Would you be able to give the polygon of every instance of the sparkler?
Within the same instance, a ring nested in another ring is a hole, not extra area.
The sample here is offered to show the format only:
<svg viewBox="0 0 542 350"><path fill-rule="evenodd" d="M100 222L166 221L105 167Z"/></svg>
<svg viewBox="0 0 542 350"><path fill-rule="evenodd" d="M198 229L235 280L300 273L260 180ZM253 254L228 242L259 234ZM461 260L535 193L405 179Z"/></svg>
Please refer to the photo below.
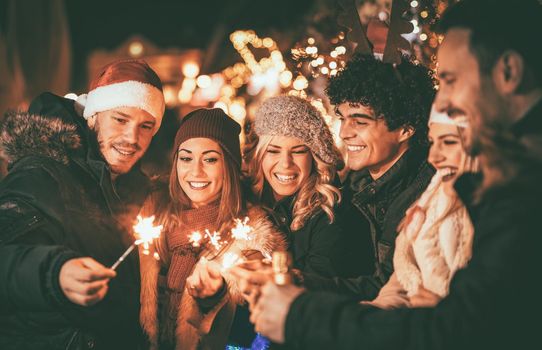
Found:
<svg viewBox="0 0 542 350"><path fill-rule="evenodd" d="M244 259L239 256L239 255L235 253L228 252L224 254L222 262L222 271L224 271L232 267L236 264L240 263L244 261Z"/></svg>
<svg viewBox="0 0 542 350"><path fill-rule="evenodd" d="M211 233L208 229L205 229L205 234L203 235L198 231L194 231L188 236L189 240L193 247L198 247L202 244L201 242L204 238L208 239L209 244L212 245L216 252L220 251L227 242L222 240L221 233L216 231ZM235 226L231 231L232 238L236 240L245 240L247 241L252 239L251 233L254 229L247 224L250 218L246 217L242 220L238 218L234 219ZM222 258L222 271L227 269L245 260L238 254L230 252L226 252ZM205 256L200 259L204 263ZM270 259L269 254L268 257Z"/></svg>
<svg viewBox="0 0 542 350"><path fill-rule="evenodd" d="M135 225L133 227L136 234L139 238L127 249L111 267L114 271L120 264L134 249L137 245L143 244L143 253L147 255L149 254L149 244L151 244L154 239L159 238L163 225L155 226L153 224L155 217L153 216L147 218L143 218L138 214L138 223ZM155 252L153 256L157 259L159 258L158 254Z"/></svg>
<svg viewBox="0 0 542 350"><path fill-rule="evenodd" d="M205 231L205 237L209 238L209 242L212 244L215 249L215 250L219 251L221 248L223 244L223 242L221 242L221 235L219 232L215 231L211 234L209 230L207 228Z"/></svg>
<svg viewBox="0 0 542 350"><path fill-rule="evenodd" d="M252 232L252 227L246 224L249 220L249 218L245 217L243 221L237 218L235 220L236 226L231 230L232 236L235 239L251 240L253 238L252 237L248 235Z"/></svg>
<svg viewBox="0 0 542 350"><path fill-rule="evenodd" d="M199 231L194 231L189 237L189 241L194 247L198 247L200 246L200 242L203 237Z"/></svg>

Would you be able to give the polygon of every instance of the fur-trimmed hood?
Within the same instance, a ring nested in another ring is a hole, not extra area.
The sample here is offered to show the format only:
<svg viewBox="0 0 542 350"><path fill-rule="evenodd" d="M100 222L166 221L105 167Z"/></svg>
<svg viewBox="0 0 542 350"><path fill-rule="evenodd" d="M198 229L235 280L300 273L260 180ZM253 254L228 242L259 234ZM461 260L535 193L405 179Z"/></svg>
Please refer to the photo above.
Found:
<svg viewBox="0 0 542 350"><path fill-rule="evenodd" d="M235 306L244 302L240 289L235 278L225 271L223 276L227 284L228 291L222 299L210 310L203 312L194 298L185 289L181 299L177 318L175 334L176 340L176 349L215 348L224 348L234 314ZM252 231L250 240L236 240L217 256L213 258L220 262L226 254L231 253L239 254L244 251L255 250L261 252L263 256L270 255L273 251L286 249L286 242L284 237L267 217L267 213L259 207L251 207L247 214ZM140 321L151 343L151 350L159 347L158 339L159 335L158 312L158 278L160 267L160 262L156 261L152 256L144 255L140 253L142 286L141 291L141 308Z"/></svg>
<svg viewBox="0 0 542 350"><path fill-rule="evenodd" d="M41 156L53 159L64 164L68 164L71 153L82 146L81 137L78 132L76 124L69 123L60 118L49 116L44 116L33 114L26 112L17 112L11 111L6 114L0 125L0 149L3 157L7 160L10 165L27 156Z"/></svg>

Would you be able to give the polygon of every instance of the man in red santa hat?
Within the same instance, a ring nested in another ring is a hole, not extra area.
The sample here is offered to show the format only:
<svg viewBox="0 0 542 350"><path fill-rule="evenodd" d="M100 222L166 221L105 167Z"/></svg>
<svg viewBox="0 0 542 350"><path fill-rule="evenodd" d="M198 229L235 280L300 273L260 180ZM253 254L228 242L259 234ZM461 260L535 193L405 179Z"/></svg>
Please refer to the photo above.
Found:
<svg viewBox="0 0 542 350"><path fill-rule="evenodd" d="M8 158L10 170L7 176L0 184L0 311L0 349L47 349L58 348L137 349L143 342L138 320L139 308L139 266L137 254L132 254L114 271L109 268L133 241L131 225L150 188L149 179L141 171L138 163L159 128L165 107L161 81L154 71L142 60L125 60L108 64L91 83L89 93L74 101L48 93L42 94L31 103L28 112L8 113L0 126L0 146Z"/></svg>

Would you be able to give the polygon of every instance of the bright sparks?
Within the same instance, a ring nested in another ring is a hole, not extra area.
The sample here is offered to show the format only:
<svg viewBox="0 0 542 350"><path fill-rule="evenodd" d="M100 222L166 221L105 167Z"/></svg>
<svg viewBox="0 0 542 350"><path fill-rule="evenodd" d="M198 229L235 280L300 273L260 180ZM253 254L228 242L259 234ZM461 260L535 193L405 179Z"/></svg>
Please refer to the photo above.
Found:
<svg viewBox="0 0 542 350"><path fill-rule="evenodd" d="M189 241L194 247L198 247L200 246L200 242L203 237L199 231L194 231L189 237Z"/></svg>
<svg viewBox="0 0 542 350"><path fill-rule="evenodd" d="M235 239L250 240L253 238L249 235L252 231L252 227L246 224L249 220L249 218L245 217L243 221L237 218L235 220L236 225L231 231L232 237Z"/></svg>
<svg viewBox="0 0 542 350"><path fill-rule="evenodd" d="M236 264L241 262L244 260L237 254L229 252L228 252L224 254L222 262L222 269L224 270L228 269L232 267Z"/></svg>
<svg viewBox="0 0 542 350"><path fill-rule="evenodd" d="M153 224L155 217L156 216L152 216L147 218L142 218L139 214L137 217L138 223L133 226L137 239L134 244L138 245L143 244L143 253L147 255L149 254L149 244L151 244L153 240L159 237L163 228L163 225L155 226Z"/></svg>

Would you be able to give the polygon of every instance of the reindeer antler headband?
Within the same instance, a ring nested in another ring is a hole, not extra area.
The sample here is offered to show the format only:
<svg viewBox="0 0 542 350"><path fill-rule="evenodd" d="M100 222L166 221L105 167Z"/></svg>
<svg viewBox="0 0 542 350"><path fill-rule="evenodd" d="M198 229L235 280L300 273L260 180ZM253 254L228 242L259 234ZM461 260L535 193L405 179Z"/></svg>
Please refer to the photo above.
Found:
<svg viewBox="0 0 542 350"><path fill-rule="evenodd" d="M382 61L387 63L398 64L401 62L401 50L410 50L410 43L401 35L412 32L413 26L411 23L403 19L402 16L407 9L407 3L403 0L392 0L392 4L389 24L387 30L386 41ZM367 33L362 25L356 4L356 0L337 0L343 11L337 20L340 25L350 29L346 36L349 41L357 43L356 52L369 55L374 55L375 53L382 54L373 50L374 44L371 37L367 35L370 31L368 26Z"/></svg>

